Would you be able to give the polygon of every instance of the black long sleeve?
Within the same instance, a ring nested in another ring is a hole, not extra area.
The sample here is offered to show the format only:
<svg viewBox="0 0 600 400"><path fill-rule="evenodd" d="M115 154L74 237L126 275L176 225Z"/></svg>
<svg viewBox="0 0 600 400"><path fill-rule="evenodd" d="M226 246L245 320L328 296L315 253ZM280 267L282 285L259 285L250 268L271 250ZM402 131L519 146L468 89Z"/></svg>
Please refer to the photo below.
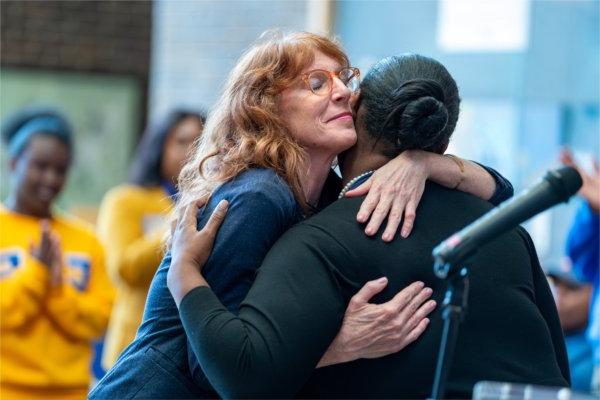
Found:
<svg viewBox="0 0 600 400"><path fill-rule="evenodd" d="M305 226L293 229L278 242L266 258L248 295L241 305L238 317L228 311L207 286L196 288L186 295L180 305L180 315L190 343L208 379L218 393L225 398L268 397L292 397L308 378L340 328L345 309L346 303L332 271L333 265L326 265L330 258L327 253L340 250L336 243L327 242L325 235L318 231L313 232Z"/></svg>
<svg viewBox="0 0 600 400"><path fill-rule="evenodd" d="M528 250L531 255L535 299L539 309L548 326L555 352L558 365L565 380L571 385L570 372L566 348L558 314L554 300L546 278L538 259L535 247L529 234L522 227L518 227L518 232L526 243Z"/></svg>
<svg viewBox="0 0 600 400"><path fill-rule="evenodd" d="M496 186L494 193L488 201L495 206L499 205L499 204L513 196L514 192L513 186L510 181L493 168L484 165L476 162L479 165L487 171L491 175L495 182Z"/></svg>

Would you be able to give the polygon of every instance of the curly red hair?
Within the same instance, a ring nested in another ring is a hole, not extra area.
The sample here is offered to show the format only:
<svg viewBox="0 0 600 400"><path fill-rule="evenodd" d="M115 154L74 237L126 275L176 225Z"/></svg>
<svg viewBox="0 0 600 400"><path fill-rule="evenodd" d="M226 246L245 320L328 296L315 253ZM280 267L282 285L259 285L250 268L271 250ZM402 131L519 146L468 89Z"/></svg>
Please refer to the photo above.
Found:
<svg viewBox="0 0 600 400"><path fill-rule="evenodd" d="M297 80L302 70L312 63L316 52L321 52L346 66L350 64L347 57L337 41L312 33L298 32L283 34L279 32L268 31L243 54L229 76L220 99L210 114L201 137L192 150L190 156L179 177L180 200L177 207L181 208L197 199L208 197L218 185L231 179L249 168L271 168L287 182L299 203L305 205L305 198L299 177L307 172L307 154L292 136L278 112L278 95Z"/></svg>

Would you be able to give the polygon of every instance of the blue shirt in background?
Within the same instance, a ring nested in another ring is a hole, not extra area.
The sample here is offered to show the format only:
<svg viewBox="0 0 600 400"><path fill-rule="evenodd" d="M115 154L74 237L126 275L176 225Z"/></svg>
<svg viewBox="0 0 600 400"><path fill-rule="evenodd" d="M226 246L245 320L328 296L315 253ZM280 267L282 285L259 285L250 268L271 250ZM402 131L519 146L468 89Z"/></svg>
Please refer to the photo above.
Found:
<svg viewBox="0 0 600 400"><path fill-rule="evenodd" d="M567 243L567 253L571 260L573 271L580 280L592 284L593 292L587 336L592 346L594 361L594 365L600 365L600 296L599 296L600 284L600 215L593 212L589 205L585 203L578 210L568 236Z"/></svg>

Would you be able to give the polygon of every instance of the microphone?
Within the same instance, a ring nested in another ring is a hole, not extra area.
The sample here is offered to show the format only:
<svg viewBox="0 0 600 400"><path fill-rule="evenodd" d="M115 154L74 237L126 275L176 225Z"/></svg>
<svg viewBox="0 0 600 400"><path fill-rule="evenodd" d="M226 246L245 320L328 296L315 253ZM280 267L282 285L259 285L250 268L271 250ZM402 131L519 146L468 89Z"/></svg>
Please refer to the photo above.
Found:
<svg viewBox="0 0 600 400"><path fill-rule="evenodd" d="M478 248L492 239L551 207L561 202L567 202L569 198L577 192L582 185L582 179L578 172L572 167L562 167L548 172L544 178L538 183L511 200L507 201L487 213L460 231L454 234L435 247L432 253L435 261L434 272L439 278L444 279L449 275L451 266L455 265L474 254Z"/></svg>

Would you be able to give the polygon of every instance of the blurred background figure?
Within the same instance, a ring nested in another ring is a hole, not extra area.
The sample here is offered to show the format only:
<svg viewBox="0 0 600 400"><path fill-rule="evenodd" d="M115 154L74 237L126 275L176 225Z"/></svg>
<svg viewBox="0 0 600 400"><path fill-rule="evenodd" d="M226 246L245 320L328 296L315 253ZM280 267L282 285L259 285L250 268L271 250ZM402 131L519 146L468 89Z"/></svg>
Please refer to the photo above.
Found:
<svg viewBox="0 0 600 400"><path fill-rule="evenodd" d="M584 202L580 206L576 214L567 239L567 253L572 263L572 270L582 282L589 283L592 287L592 298L589 310L589 318L587 332L587 337L593 353L593 372L591 386L592 393L600 395L600 257L600 169L597 160L593 160L592 172L588 172L580 165L576 163L570 151L564 149L559 156L562 163L576 168L579 172L583 179L583 185L579 192ZM584 291L580 294L570 294L574 298L586 296ZM583 299L578 302L583 303Z"/></svg>
<svg viewBox="0 0 600 400"><path fill-rule="evenodd" d="M146 130L136 152L130 169L129 183L115 187L108 192L101 204L97 221L98 233L107 253L107 268L116 287L117 293L105 342L102 358L102 367L109 370L121 352L134 338L141 321L149 285L162 258L162 241L167 225L167 215L172 210L177 194L177 178L192 144L201 134L206 117L203 113L184 110L175 110L159 123Z"/></svg>
<svg viewBox="0 0 600 400"><path fill-rule="evenodd" d="M9 159L10 185L8 196L0 208L0 327L2 339L0 343L0 376L2 399L85 399L91 376L89 367L92 355L91 341L102 336L106 328L112 304L113 290L105 271L103 250L90 226L54 209L53 203L63 188L73 157L73 136L70 125L62 115L49 109L38 110L27 109L7 121L2 130L2 136L6 144Z"/></svg>

